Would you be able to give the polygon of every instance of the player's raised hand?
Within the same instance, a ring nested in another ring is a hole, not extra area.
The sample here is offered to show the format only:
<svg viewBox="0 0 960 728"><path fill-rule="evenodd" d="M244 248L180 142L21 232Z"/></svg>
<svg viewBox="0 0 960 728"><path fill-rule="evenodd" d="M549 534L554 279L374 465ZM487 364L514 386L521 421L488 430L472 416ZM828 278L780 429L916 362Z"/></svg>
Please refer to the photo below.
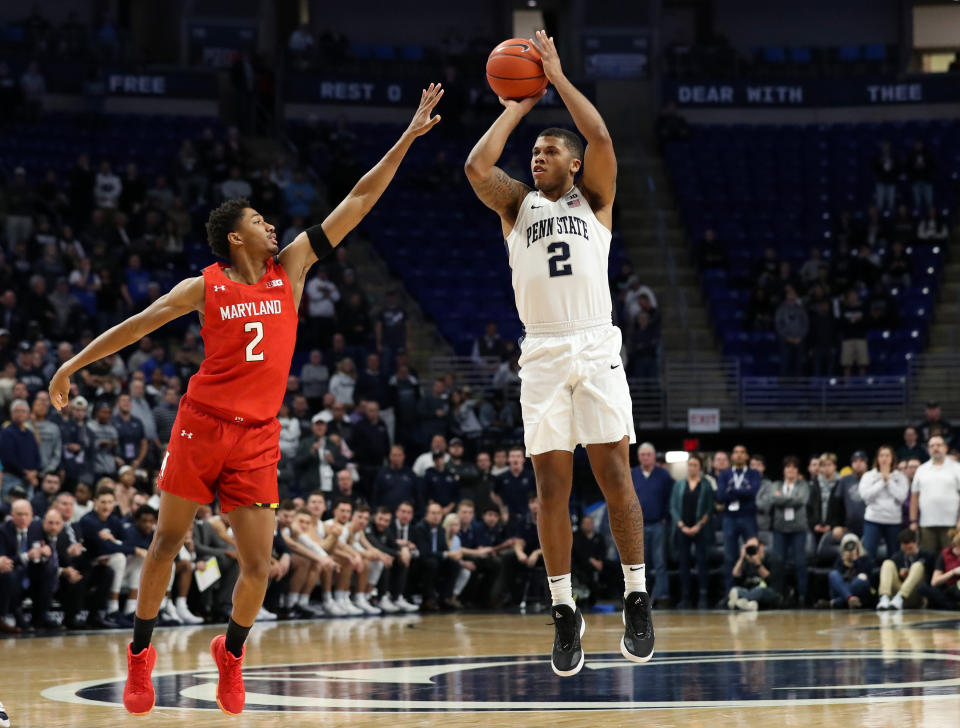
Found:
<svg viewBox="0 0 960 728"><path fill-rule="evenodd" d="M440 83L431 83L429 87L423 90L419 106L407 129L416 136L420 136L426 133L440 122L442 116L438 115L431 117L431 113L444 93Z"/></svg>
<svg viewBox="0 0 960 728"><path fill-rule="evenodd" d="M558 53L554 43L553 37L547 35L545 31L536 31L535 38L529 40L532 45L536 48L540 55L545 77L552 83L563 77L563 73Z"/></svg>
<svg viewBox="0 0 960 728"><path fill-rule="evenodd" d="M522 115L526 115L543 97L548 92L544 89L537 94L519 100L499 98L499 102L507 109L516 109Z"/></svg>
<svg viewBox="0 0 960 728"><path fill-rule="evenodd" d="M70 382L69 377L62 373L59 369L51 379L48 391L52 405L60 412L69 402Z"/></svg>

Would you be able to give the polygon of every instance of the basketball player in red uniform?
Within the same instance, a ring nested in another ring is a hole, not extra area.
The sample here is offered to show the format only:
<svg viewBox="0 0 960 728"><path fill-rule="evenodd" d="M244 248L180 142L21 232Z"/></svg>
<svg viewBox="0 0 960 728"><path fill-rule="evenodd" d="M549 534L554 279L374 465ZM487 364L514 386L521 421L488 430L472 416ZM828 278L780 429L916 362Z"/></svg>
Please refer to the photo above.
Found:
<svg viewBox="0 0 960 728"><path fill-rule="evenodd" d="M50 398L59 411L69 402L70 376L86 366L132 344L173 319L195 311L200 313L206 356L180 404L158 480L161 496L158 524L142 570L133 639L128 648L128 675L123 705L135 716L151 712L155 697L150 674L158 656L150 641L161 602L167 589L172 565L199 506L218 498L235 534L241 573L234 590L232 615L225 635L216 636L209 647L219 669L217 703L228 715L241 713L245 699L241 670L245 640L264 599L276 522L274 512L278 500L277 471L280 426L276 416L281 405L295 344L298 308L309 267L332 251L372 208L390 182L414 139L432 129L441 118L430 114L444 93L437 83L422 92L419 108L400 139L320 225L311 226L280 252L274 228L244 200L229 200L211 213L207 226L208 242L216 255L230 261L205 267L201 276L185 279L144 310L102 334L60 368L50 383Z"/></svg>

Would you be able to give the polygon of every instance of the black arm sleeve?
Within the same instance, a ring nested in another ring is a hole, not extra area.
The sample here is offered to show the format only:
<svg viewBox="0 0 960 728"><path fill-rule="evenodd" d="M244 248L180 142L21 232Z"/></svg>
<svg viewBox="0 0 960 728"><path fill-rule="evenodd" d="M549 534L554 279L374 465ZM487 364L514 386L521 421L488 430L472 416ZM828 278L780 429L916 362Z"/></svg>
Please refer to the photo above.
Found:
<svg viewBox="0 0 960 728"><path fill-rule="evenodd" d="M319 260L322 260L330 255L333 251L334 247L330 242L323 230L321 225L317 224L306 229L306 233L312 248Z"/></svg>

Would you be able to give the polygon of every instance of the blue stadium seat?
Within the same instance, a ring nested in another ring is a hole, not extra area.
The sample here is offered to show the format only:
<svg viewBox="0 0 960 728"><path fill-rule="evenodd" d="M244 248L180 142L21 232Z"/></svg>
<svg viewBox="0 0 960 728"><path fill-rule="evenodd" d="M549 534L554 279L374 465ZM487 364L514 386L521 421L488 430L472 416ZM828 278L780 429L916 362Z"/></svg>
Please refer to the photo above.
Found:
<svg viewBox="0 0 960 728"><path fill-rule="evenodd" d="M837 48L837 60L844 62L858 62L862 59L861 48L857 45L843 45Z"/></svg>
<svg viewBox="0 0 960 728"><path fill-rule="evenodd" d="M868 44L863 47L863 58L868 61L881 62L887 60L887 49L885 45L881 44Z"/></svg>
<svg viewBox="0 0 960 728"><path fill-rule="evenodd" d="M401 48L401 55L404 61L423 61L425 57L425 52L423 46L416 44L404 44Z"/></svg>
<svg viewBox="0 0 960 728"><path fill-rule="evenodd" d="M766 63L777 64L782 64L786 62L786 51L781 47L764 47L762 50L762 58Z"/></svg>

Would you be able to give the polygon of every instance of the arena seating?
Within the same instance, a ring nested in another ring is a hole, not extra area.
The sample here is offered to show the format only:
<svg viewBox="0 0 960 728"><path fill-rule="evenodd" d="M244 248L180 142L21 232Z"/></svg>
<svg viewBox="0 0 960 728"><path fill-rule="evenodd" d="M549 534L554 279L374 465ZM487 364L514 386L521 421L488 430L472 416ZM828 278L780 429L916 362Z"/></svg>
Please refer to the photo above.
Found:
<svg viewBox="0 0 960 728"><path fill-rule="evenodd" d="M750 291L743 284L767 247L775 248L779 260L789 261L797 272L813 247L820 247L828 263L833 252L832 235L839 212L848 210L860 221L875 192L872 165L880 140L889 139L897 156L905 156L915 139L922 139L937 161L934 199L942 217L950 216L956 161L960 152L960 123L953 121L918 121L888 124L848 124L801 126L699 125L688 142L670 142L664 153L689 239L694 245L710 227L726 250L728 267L707 269L702 274L702 285L725 354L733 355L749 345L750 353L740 356L744 374L776 374L778 362L776 334L769 331L748 331L745 322ZM923 350L943 265L946 246L912 243L908 250L913 266L912 285L888 290L900 306L900 328L869 332L873 374L902 374L911 358ZM903 179L898 186L898 200L912 204L910 185Z"/></svg>

